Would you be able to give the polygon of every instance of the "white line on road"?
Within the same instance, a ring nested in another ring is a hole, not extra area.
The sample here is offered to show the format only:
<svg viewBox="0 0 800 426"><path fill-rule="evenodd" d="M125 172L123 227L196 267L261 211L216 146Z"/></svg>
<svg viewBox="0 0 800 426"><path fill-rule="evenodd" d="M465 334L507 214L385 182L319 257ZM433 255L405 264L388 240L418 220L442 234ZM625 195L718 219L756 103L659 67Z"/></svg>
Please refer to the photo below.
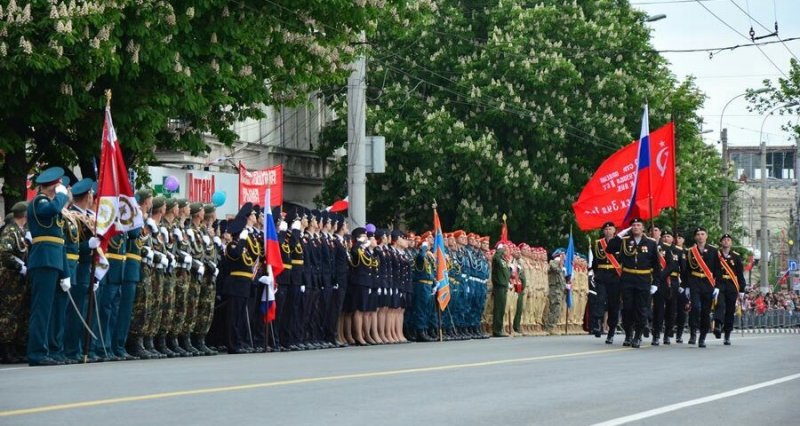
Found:
<svg viewBox="0 0 800 426"><path fill-rule="evenodd" d="M620 425L667 413L691 406L698 405L730 397L786 382L800 378L800 373L780 378L712 395L678 403L618 418L595 424L592 426L613 426Z"/></svg>

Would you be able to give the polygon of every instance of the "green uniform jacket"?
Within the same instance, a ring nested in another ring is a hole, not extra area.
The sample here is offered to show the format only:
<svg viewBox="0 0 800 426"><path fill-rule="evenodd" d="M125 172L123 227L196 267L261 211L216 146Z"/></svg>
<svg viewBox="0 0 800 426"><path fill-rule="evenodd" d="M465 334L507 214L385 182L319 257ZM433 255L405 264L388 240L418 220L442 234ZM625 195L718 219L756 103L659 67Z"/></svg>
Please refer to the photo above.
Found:
<svg viewBox="0 0 800 426"><path fill-rule="evenodd" d="M60 278L65 278L69 275L66 266L66 258L64 244L64 234L62 230L62 222L61 211L68 202L68 196L59 193L51 200L43 194L38 194L28 206L28 226L33 242L28 259L28 268L52 268L61 272Z"/></svg>
<svg viewBox="0 0 800 426"><path fill-rule="evenodd" d="M493 289L497 290L502 289L503 291L507 290L510 279L510 270L507 263L503 257L504 251L500 250L497 250L494 255L492 261L492 279Z"/></svg>
<svg viewBox="0 0 800 426"><path fill-rule="evenodd" d="M107 283L121 284L123 279L125 264L125 258L127 242L127 236L125 233L121 233L114 236L109 242L106 257L109 263L109 270L105 278Z"/></svg>
<svg viewBox="0 0 800 426"><path fill-rule="evenodd" d="M142 249L145 244L145 238L142 237L142 228L138 228L127 232L127 236L126 259L123 274L123 281L138 283L141 279L141 263Z"/></svg>

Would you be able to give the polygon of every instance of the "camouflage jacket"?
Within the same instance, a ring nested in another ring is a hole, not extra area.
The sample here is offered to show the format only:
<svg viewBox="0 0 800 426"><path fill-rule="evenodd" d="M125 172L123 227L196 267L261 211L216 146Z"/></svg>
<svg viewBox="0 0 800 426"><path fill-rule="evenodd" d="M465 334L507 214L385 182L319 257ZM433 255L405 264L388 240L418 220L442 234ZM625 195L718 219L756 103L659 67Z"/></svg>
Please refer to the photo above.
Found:
<svg viewBox="0 0 800 426"><path fill-rule="evenodd" d="M4 228L0 236L0 266L4 270L19 272L22 267L22 262L27 262L28 246L25 237L25 229L20 228L14 221Z"/></svg>

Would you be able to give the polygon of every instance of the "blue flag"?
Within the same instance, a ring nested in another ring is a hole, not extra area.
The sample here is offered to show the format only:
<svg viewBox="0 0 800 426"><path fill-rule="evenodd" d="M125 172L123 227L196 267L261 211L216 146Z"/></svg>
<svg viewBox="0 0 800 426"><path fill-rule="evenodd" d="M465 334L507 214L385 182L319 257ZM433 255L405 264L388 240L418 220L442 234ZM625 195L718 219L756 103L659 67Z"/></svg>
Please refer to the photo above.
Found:
<svg viewBox="0 0 800 426"><path fill-rule="evenodd" d="M573 273L574 271L573 260L575 252L574 242L572 232L570 229L569 241L565 256L565 275L567 283L571 284ZM566 298L567 308L571 309L573 305L571 285L567 292Z"/></svg>

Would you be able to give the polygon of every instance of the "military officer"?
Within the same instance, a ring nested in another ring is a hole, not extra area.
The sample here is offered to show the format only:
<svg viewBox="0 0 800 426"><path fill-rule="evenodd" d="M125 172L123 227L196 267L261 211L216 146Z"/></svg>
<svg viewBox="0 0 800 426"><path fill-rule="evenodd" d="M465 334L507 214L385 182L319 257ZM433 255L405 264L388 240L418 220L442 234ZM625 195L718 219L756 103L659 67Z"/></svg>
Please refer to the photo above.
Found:
<svg viewBox="0 0 800 426"><path fill-rule="evenodd" d="M16 332L20 323L25 322L28 318L22 318L26 292L25 288L27 272L26 260L29 248L25 238L27 223L27 211L28 207L26 202L17 202L11 209L12 220L7 223L0 234L0 279L2 283L0 287L0 357L3 363L14 363L18 361L15 345Z"/></svg>
<svg viewBox="0 0 800 426"><path fill-rule="evenodd" d="M335 214L333 217L333 247L331 255L333 262L333 291L331 308L330 321L338 322L336 338L343 344L354 344L351 331L352 327L351 316L345 313L344 306L349 285L349 276L350 254L346 237L349 233L348 226L343 215Z"/></svg>
<svg viewBox="0 0 800 426"><path fill-rule="evenodd" d="M616 235L616 228L613 222L606 222L602 228L603 237L595 241L592 248L593 252L593 262L591 266L593 271L593 278L597 295L595 299L596 305L592 308L593 315L592 332L597 337L601 337L604 314L608 313L607 323L608 327L607 344L612 344L619 318L620 300L620 277L622 273L622 267L618 259L619 253L607 251L609 241Z"/></svg>
<svg viewBox="0 0 800 426"><path fill-rule="evenodd" d="M548 267L548 304L547 319L545 323L545 332L552 334L557 334L556 326L560 318L562 301L564 300L564 292L567 287L566 279L564 273L564 267L565 251L562 249L557 249L552 254Z"/></svg>
<svg viewBox="0 0 800 426"><path fill-rule="evenodd" d="M623 231L608 242L608 252L619 252L623 272L620 279L623 301L623 324L625 328L626 337L623 345L639 348L644 330L646 326L649 309L648 303L650 295L657 290L657 278L661 271L658 259L658 250L656 241L644 235L644 222L638 218L631 220L631 227Z"/></svg>
<svg viewBox="0 0 800 426"><path fill-rule="evenodd" d="M429 342L434 340L434 337L428 334L431 313L434 307L434 299L432 296L434 277L434 269L435 259L431 251L432 235L429 231L421 236L422 241L415 261L414 270L414 292L413 326L414 328L416 341Z"/></svg>
<svg viewBox="0 0 800 426"><path fill-rule="evenodd" d="M697 227L694 233L695 245L688 250L687 257L687 267L683 274L687 287L686 291L691 301L692 306L690 316L694 318L694 322L699 328L699 340L696 340L696 329L690 329L690 339L689 344L697 343L699 348L705 348L705 338L710 326L710 316L712 300L718 296L720 290L715 286L722 281L722 269L717 248L707 243L707 231L702 227Z"/></svg>
<svg viewBox="0 0 800 426"><path fill-rule="evenodd" d="M673 247L671 243L671 232L666 231L661 233L658 245L659 261L661 269L661 273L658 277L658 288L652 299L653 307L652 323L653 327L652 345L657 347L660 343L660 336L663 329L664 333L664 344L670 344L669 333L673 327L674 317L669 314L669 308L672 301L676 294L677 283L673 283L672 273L679 271L679 266L673 255ZM653 231L658 228L653 227Z"/></svg>
<svg viewBox="0 0 800 426"><path fill-rule="evenodd" d="M504 322L503 322L506 306L506 301L512 272L510 267L511 257L511 248L506 246L512 244L510 241L499 241L495 248L495 253L492 259L492 281L494 306L492 328L492 337L509 337L503 330Z"/></svg>
<svg viewBox="0 0 800 426"><path fill-rule="evenodd" d="M50 320L56 291L69 291L71 284L66 263L61 212L70 200L69 190L60 182L64 172L60 167L52 167L42 172L35 181L39 186L39 192L30 203L27 213L32 244L29 254L27 267L31 285L31 310L27 350L27 358L30 366L40 366L57 365L61 363L50 357L48 350Z"/></svg>
<svg viewBox="0 0 800 426"><path fill-rule="evenodd" d="M720 290L715 317L714 335L718 338L724 331L724 345L731 345L730 338L733 327L737 300L743 300L746 286L743 263L741 255L732 249L732 238L730 234L724 234L720 239L719 261L721 266L721 280L718 286Z"/></svg>
<svg viewBox="0 0 800 426"><path fill-rule="evenodd" d="M233 221L229 223L227 231L234 236L233 240L226 245L223 260L226 264L227 275L224 281L222 292L227 298L226 323L227 341L226 346L229 354L250 353L244 348L246 336L244 332L247 319L245 313L246 305L253 279L253 269L256 259L252 258L248 248L248 240L250 233L246 228L251 227L256 218L252 213L252 203L245 203Z"/></svg>
<svg viewBox="0 0 800 426"><path fill-rule="evenodd" d="M690 304L690 300L686 294L685 290L685 286L681 279L683 272L686 268L686 251L684 243L685 239L681 234L676 231L675 239L675 243L673 247L673 253L679 266L679 271L671 274L673 282L677 282L679 286L677 289L678 293L675 299L675 342L679 344L683 343L682 335L686 326L687 316L687 309Z"/></svg>

